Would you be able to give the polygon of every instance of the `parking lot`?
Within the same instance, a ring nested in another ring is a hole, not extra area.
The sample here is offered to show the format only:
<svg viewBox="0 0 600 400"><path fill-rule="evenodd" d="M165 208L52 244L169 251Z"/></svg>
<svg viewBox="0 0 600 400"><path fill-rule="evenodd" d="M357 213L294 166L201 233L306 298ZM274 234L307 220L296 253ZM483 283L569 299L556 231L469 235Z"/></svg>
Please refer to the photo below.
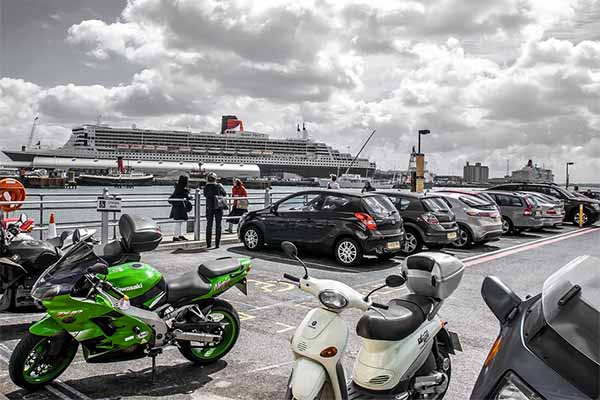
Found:
<svg viewBox="0 0 600 400"><path fill-rule="evenodd" d="M175 348L168 349L157 359L158 377L155 384L151 384L150 359L108 364L86 364L80 354L59 380L39 393L27 393L10 383L6 367L8 358L26 324L36 318L36 314L14 313L0 314L0 393L11 399L57 399L140 398L165 397L187 399L282 399L293 360L289 341L296 327L310 308L318 306L314 300L291 284L280 280L284 272L300 275L302 269L276 249L267 249L259 253L249 253L237 242L215 250L196 249L162 250L143 254L142 259L158 268L169 278L190 270L203 261L224 256L239 257L254 256L247 297L233 288L223 296L235 306L242 320L242 333L233 351L213 366L197 367L186 361ZM467 399L489 348L497 333L498 324L481 299L479 291L482 279L490 273L499 276L521 296L538 293L545 278L573 258L582 254L599 255L600 227L578 229L569 225L561 228L504 237L499 241L468 250L447 250L463 260L467 266L461 285L455 294L447 300L441 311L442 318L448 322L448 328L460 336L464 351L453 357L452 379L446 399ZM381 284L387 275L395 273L402 260L401 256L385 262L372 258L358 268L339 267L332 258L311 256L302 252L313 276L340 280L364 293ZM349 324L351 334L344 365L348 377L361 342L354 332L355 324L360 315L357 310L344 313ZM405 288L378 291L375 298L380 303L388 301Z"/></svg>

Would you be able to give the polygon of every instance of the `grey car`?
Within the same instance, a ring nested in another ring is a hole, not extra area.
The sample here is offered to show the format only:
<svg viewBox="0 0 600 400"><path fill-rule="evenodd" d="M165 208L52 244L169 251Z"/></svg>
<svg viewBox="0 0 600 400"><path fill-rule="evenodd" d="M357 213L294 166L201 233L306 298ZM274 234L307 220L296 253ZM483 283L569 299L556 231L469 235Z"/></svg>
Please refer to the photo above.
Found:
<svg viewBox="0 0 600 400"><path fill-rule="evenodd" d="M477 197L461 193L439 192L437 194L443 197L447 202L454 213L459 227L458 236L453 245L458 248L466 248L470 247L474 244L482 244L489 241L496 240L503 234L502 221L496 205Z"/></svg>
<svg viewBox="0 0 600 400"><path fill-rule="evenodd" d="M504 233L516 233L522 230L535 229L543 228L544 224L541 207L538 205L526 195L517 192L495 191L485 191L493 197L500 209L502 220Z"/></svg>
<svg viewBox="0 0 600 400"><path fill-rule="evenodd" d="M556 227L562 225L565 215L565 211L561 201L546 195L534 192L518 192L528 196L536 202L542 209L542 214L544 221L544 227Z"/></svg>

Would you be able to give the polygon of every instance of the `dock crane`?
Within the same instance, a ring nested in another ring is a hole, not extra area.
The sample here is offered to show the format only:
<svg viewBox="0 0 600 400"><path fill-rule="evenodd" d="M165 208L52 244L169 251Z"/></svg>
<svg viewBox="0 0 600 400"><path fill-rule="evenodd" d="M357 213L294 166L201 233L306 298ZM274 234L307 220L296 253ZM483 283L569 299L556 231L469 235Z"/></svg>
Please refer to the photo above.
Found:
<svg viewBox="0 0 600 400"><path fill-rule="evenodd" d="M29 136L27 146L27 150L30 150L33 144L34 137L36 125L37 124L38 116L36 116L33 121L33 122Z"/></svg>

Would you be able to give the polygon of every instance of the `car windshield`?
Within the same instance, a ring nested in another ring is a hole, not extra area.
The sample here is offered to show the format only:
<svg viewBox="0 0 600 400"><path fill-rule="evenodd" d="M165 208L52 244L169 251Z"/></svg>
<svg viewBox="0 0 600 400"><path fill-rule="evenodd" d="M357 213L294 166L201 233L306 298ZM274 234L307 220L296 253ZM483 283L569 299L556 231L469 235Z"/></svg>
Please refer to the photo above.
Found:
<svg viewBox="0 0 600 400"><path fill-rule="evenodd" d="M98 263L105 263L93 252L93 245L87 241L83 240L76 244L60 258L58 262L44 272L40 277L34 286L35 288L45 285L53 284L71 286L77 282L86 272L87 268Z"/></svg>
<svg viewBox="0 0 600 400"><path fill-rule="evenodd" d="M598 341L600 335L600 259L588 256L583 256L577 258L562 268L547 279L543 285L542 300L544 317L549 326L565 340L580 352L596 363L600 364L600 348Z"/></svg>
<svg viewBox="0 0 600 400"><path fill-rule="evenodd" d="M363 198L364 203L366 208L369 213L379 216L387 216L397 211L396 209L391 201L385 196L377 195L375 196L368 196Z"/></svg>
<svg viewBox="0 0 600 400"><path fill-rule="evenodd" d="M428 211L433 212L446 212L450 211L450 210L447 204L444 200L443 198L437 197L427 197L429 198L424 198L422 199L422 203L424 204Z"/></svg>

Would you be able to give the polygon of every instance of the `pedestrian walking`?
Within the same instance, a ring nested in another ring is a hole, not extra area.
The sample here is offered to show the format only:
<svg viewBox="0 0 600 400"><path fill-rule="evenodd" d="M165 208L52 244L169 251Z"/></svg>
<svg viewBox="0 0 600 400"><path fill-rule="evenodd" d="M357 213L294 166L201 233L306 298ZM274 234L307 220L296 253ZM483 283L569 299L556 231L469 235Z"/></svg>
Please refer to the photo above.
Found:
<svg viewBox="0 0 600 400"><path fill-rule="evenodd" d="M173 241L184 241L188 239L184 236L187 232L187 226L188 214L192 209L192 204L190 201L190 196L188 186L188 177L182 174L179 178L174 190L172 194L169 198L169 203L172 207L169 217L175 220Z"/></svg>
<svg viewBox="0 0 600 400"><path fill-rule="evenodd" d="M223 186L219 183L217 183L217 178L216 174L211 172L207 176L207 183L203 190L204 197L206 198L206 216L207 220L206 233L206 243L208 248L210 248L212 243L212 235L213 221L215 226L215 248L219 248L222 230L222 224L223 210L228 209L227 198L227 194Z"/></svg>
<svg viewBox="0 0 600 400"><path fill-rule="evenodd" d="M240 216L248 212L248 200L244 198L248 196L248 194L243 184L243 182L239 179L234 179L234 185L232 189L233 204L232 209L228 216L233 217ZM233 225L239 223L239 218L235 219L228 219L229 226L226 232L231 234L233 231ZM235 199L240 197L244 199Z"/></svg>
<svg viewBox="0 0 600 400"><path fill-rule="evenodd" d="M363 188L362 187L361 193L376 191L376 189L371 185L370 181L366 181Z"/></svg>
<svg viewBox="0 0 600 400"><path fill-rule="evenodd" d="M338 182L337 181L337 176L332 174L330 177L330 181L327 186L328 189L340 189L340 186Z"/></svg>

